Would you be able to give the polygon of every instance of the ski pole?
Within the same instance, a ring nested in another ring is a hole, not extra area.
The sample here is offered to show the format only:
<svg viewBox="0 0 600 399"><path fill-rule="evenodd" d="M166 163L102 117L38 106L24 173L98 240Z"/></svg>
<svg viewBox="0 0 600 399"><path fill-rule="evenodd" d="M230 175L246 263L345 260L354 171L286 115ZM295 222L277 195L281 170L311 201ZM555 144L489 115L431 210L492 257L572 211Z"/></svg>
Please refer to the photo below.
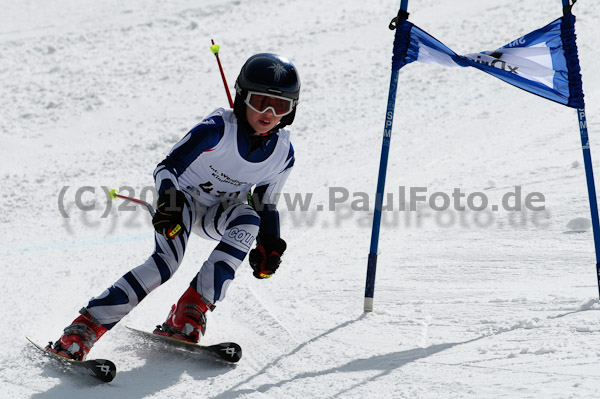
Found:
<svg viewBox="0 0 600 399"><path fill-rule="evenodd" d="M117 198L120 198L133 203L141 205L144 205L153 218L156 212L150 203L140 200L136 198L127 197L123 195L119 194L119 192L115 189L111 189L108 194L113 201ZM167 233L167 238L175 238L181 233L182 229L182 225L178 223L175 225L170 227Z"/></svg>
<svg viewBox="0 0 600 399"><path fill-rule="evenodd" d="M109 193L111 200L115 200L116 198L120 198L140 205L144 205L147 209L148 210L152 217L154 217L155 213L156 213L154 209L151 204L145 201L130 197L124 196L117 193L119 192L115 189L111 189Z"/></svg>
<svg viewBox="0 0 600 399"><path fill-rule="evenodd" d="M234 105L229 89L223 69L220 61L219 54L220 46L216 44L215 43L213 39L211 39L212 46L210 48L211 52L215 55L218 65L223 82L227 96L230 107L233 109Z"/></svg>
<svg viewBox="0 0 600 399"><path fill-rule="evenodd" d="M116 189L112 189L109 193L110 199L114 200L117 198L123 199L137 204L145 206L148 211L153 218L156 212L150 203L142 200L126 196L120 195ZM170 227L167 233L167 238L172 239L176 237L181 233L182 229L182 225L178 224Z"/></svg>

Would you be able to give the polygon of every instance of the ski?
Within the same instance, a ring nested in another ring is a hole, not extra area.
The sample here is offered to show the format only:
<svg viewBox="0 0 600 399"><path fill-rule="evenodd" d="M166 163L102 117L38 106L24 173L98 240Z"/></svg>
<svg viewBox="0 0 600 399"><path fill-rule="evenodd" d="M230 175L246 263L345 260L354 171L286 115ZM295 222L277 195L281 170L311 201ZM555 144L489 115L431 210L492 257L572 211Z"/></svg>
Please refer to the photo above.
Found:
<svg viewBox="0 0 600 399"><path fill-rule="evenodd" d="M205 345L192 343L167 336L160 335L128 326L126 326L127 329L147 339L152 341L164 343L184 350L190 352L207 355L213 358L229 363L236 363L242 358L242 349L238 344L231 342L227 342L211 345Z"/></svg>
<svg viewBox="0 0 600 399"><path fill-rule="evenodd" d="M104 382L110 382L116 377L116 367L114 363L109 360L101 359L95 359L80 361L69 359L54 353L42 346L38 344L29 337L27 336L27 340L46 356L58 362L64 366L74 371L92 375L100 380Z"/></svg>

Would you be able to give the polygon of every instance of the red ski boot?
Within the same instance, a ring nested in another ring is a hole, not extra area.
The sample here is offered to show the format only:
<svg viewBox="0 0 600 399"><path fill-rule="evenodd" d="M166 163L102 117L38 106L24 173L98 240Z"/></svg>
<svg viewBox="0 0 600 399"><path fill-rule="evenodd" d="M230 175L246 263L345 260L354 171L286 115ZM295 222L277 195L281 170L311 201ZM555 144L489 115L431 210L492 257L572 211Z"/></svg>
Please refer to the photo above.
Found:
<svg viewBox="0 0 600 399"><path fill-rule="evenodd" d="M66 358L79 361L85 360L90 350L95 343L107 330L88 312L86 308L81 308L80 313L81 315L74 320L71 325L65 328L63 334L58 341L53 344L48 345L46 349Z"/></svg>
<svg viewBox="0 0 600 399"><path fill-rule="evenodd" d="M154 333L160 335L167 336L188 342L197 343L206 330L206 317L205 313L215 307L204 299L191 285L182 296L176 305L173 305L166 321L155 329Z"/></svg>

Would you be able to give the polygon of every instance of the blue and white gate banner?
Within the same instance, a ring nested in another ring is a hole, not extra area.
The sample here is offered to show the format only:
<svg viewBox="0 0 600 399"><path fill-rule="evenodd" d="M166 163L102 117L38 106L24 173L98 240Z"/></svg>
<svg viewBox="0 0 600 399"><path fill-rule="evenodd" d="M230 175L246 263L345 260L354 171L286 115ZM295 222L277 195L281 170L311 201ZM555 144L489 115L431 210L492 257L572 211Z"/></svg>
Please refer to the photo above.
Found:
<svg viewBox="0 0 600 399"><path fill-rule="evenodd" d="M463 55L458 55L438 40L415 25L405 20L398 26L394 43L394 54L392 68L396 70L411 62L433 63L449 66L474 67L522 89L567 106L575 108L583 108L584 104L582 86L574 26L575 18L571 13L539 29L519 38L496 50Z"/></svg>

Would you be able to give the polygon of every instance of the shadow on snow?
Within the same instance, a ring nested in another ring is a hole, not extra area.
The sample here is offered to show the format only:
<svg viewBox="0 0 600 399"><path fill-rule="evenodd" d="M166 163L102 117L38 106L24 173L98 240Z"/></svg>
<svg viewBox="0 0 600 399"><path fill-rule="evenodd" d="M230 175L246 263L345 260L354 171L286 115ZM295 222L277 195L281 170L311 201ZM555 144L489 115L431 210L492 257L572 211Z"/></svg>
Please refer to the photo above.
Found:
<svg viewBox="0 0 600 399"><path fill-rule="evenodd" d="M265 384L253 389L236 389L262 375L285 359L297 353L307 346L318 340L365 318L365 313L356 319L345 322L301 344L290 352L279 357L253 375L224 392L214 397L214 399L231 399L258 391L264 393L274 388L280 388L286 384L301 379L308 379L332 374L375 371L382 371L378 374L365 379L331 397L340 397L346 393L366 383L383 377L411 362L431 356L458 345L467 344L488 337L486 335L462 342L432 345L426 348L418 348L360 359L354 360L344 365L314 372L305 372L275 383Z"/></svg>

